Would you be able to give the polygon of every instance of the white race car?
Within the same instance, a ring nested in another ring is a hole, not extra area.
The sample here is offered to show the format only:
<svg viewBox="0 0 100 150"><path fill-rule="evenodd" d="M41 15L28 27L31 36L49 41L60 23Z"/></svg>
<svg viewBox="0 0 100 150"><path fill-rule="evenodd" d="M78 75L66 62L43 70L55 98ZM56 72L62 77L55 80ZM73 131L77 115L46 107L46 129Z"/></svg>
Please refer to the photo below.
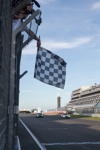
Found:
<svg viewBox="0 0 100 150"><path fill-rule="evenodd" d="M70 114L61 114L62 119L63 118L70 119L71 118Z"/></svg>

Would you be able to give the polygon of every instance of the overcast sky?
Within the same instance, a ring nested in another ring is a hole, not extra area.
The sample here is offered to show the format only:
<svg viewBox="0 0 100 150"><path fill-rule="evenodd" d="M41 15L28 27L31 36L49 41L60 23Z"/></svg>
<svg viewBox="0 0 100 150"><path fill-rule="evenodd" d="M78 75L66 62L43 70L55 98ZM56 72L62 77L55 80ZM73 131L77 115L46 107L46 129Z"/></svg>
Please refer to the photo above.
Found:
<svg viewBox="0 0 100 150"><path fill-rule="evenodd" d="M57 96L61 96L61 102L62 106L66 105L70 99L72 91L82 86L89 85L94 85L95 83L100 84L100 1L98 0L37 0L41 3L42 17L42 23L39 28L38 33L41 37L42 46L60 56L67 62L66 75L66 82L65 87L63 90L46 84L39 81L33 78L35 62L36 52L36 42L32 41L28 46L23 49L23 52L21 64L21 73L26 70L28 70L28 74L21 79L20 86L20 109L26 109L39 108L43 109L56 108L56 102Z"/></svg>

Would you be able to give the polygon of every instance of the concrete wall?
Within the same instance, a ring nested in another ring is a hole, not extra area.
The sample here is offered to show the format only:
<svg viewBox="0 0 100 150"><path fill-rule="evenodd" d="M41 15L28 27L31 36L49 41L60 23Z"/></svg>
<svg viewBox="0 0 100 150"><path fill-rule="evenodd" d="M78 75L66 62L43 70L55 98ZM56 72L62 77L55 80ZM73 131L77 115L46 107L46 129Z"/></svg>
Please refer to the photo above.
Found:
<svg viewBox="0 0 100 150"><path fill-rule="evenodd" d="M10 68L10 64L11 46L11 35L12 37L11 30L11 3L10 5L11 1L9 0L0 0L0 150L3 150L6 144L7 144L8 126L8 112L9 94L9 87L10 71L9 73Z"/></svg>

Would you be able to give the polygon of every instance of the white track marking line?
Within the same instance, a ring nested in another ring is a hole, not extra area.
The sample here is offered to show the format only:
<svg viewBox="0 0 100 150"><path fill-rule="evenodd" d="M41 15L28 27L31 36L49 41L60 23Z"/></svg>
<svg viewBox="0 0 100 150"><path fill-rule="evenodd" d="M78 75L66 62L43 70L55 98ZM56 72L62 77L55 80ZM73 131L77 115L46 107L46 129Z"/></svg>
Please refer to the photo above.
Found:
<svg viewBox="0 0 100 150"><path fill-rule="evenodd" d="M100 142L68 142L66 143L43 143L41 144L45 146L49 146L62 145L84 145L88 144L95 145L97 144L98 146L100 143Z"/></svg>
<svg viewBox="0 0 100 150"><path fill-rule="evenodd" d="M19 137L17 135L17 140L18 150L21 150L21 147Z"/></svg>
<svg viewBox="0 0 100 150"><path fill-rule="evenodd" d="M19 119L22 124L25 128L32 138L37 144L41 150L46 150L46 149L39 141L36 137L25 124L21 119Z"/></svg>

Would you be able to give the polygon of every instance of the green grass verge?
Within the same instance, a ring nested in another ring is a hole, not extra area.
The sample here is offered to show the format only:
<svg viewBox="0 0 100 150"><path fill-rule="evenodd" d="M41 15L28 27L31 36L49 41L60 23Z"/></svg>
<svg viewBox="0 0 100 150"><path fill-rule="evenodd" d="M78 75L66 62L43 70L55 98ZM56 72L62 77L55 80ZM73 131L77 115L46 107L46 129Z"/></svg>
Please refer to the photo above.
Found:
<svg viewBox="0 0 100 150"><path fill-rule="evenodd" d="M100 117L94 117L88 116L76 115L71 115L71 118L81 118L91 120L100 120Z"/></svg>

